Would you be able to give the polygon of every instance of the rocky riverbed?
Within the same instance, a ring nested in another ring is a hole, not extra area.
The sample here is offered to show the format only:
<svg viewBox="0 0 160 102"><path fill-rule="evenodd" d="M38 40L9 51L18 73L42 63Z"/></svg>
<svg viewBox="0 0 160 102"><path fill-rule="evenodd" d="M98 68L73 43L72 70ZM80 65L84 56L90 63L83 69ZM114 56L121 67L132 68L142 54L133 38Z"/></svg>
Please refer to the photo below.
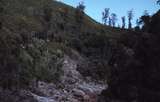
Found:
<svg viewBox="0 0 160 102"><path fill-rule="evenodd" d="M37 101L40 102L97 102L98 95L100 94L102 90L106 89L106 84L102 82L98 82L92 81L92 79L88 77L89 78L85 78L75 69L77 69L77 65L78 61L72 60L70 57L66 56L65 55L63 66L64 74L61 78L61 82L57 84L41 82L38 82L38 86L36 90L37 90L42 93L43 93L43 96L39 96L35 94L32 93L32 94Z"/></svg>

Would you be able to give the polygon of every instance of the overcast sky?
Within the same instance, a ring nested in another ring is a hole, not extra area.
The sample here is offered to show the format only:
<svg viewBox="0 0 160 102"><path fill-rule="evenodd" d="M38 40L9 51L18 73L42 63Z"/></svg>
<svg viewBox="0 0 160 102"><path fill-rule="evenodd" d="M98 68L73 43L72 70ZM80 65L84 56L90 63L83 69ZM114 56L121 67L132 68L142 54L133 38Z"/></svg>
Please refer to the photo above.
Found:
<svg viewBox="0 0 160 102"><path fill-rule="evenodd" d="M133 23L135 24L136 19L140 17L143 14L144 10L148 10L149 14L152 14L156 12L160 7L160 6L156 5L156 0L60 0L63 2L72 6L76 7L80 1L84 1L84 2L86 6L85 12L94 19L99 22L102 22L102 12L104 9L105 8L110 8L110 12L112 13L116 13L118 17L118 19L119 19L117 24L120 24L121 26L121 17L123 16L127 16L127 11L133 9L134 13L134 18Z"/></svg>

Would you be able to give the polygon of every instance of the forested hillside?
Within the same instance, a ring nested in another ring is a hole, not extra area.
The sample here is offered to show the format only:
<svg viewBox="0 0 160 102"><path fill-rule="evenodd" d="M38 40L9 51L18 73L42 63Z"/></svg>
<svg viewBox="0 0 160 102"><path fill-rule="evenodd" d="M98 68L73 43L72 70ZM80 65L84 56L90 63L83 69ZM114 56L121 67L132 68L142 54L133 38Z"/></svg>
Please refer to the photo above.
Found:
<svg viewBox="0 0 160 102"><path fill-rule="evenodd" d="M159 102L159 83L160 53L159 55L160 49L159 44L160 38L159 34L160 20L160 14L159 10L154 16L149 16L149 21L146 21L147 16L142 16L141 19L144 24L142 28L138 30L132 29L124 29L103 25L97 22L85 14L84 11L78 8L74 8L65 4L56 1L48 0L0 0L0 76L0 102L42 102L35 98L39 96L47 97L51 97L55 102L111 102L117 100L120 102L129 102L133 101L140 102ZM56 96L54 92L50 92L48 87L51 87L51 90L59 92L59 96ZM62 99L56 99L56 97L62 97L62 93L64 95ZM80 100L76 97L81 97ZM106 88L103 92L103 88ZM42 101L47 102L49 101Z"/></svg>

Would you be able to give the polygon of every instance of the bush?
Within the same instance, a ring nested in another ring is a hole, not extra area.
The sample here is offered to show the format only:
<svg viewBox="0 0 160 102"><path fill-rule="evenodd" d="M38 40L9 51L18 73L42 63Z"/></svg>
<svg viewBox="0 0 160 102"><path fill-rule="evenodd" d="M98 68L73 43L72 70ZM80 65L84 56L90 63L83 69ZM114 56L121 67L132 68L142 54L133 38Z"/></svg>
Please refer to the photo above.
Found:
<svg viewBox="0 0 160 102"><path fill-rule="evenodd" d="M22 50L20 45L21 41L20 37L18 35L14 34L8 34L8 32L2 31L0 37L0 61L1 59L0 66L0 80L1 78L0 86L4 88L8 88L17 87L15 88L23 87L28 84L29 84L29 82L28 80L24 80L25 78L29 78L28 75L30 74L26 73L28 74L25 73L28 67L22 67L24 63L21 60L20 53L21 55L21 50Z"/></svg>
<svg viewBox="0 0 160 102"><path fill-rule="evenodd" d="M28 48L28 50L27 50L32 57L33 59L33 67L34 71L33 76L39 80L47 82L56 82L58 81L60 77L63 73L62 68L61 70L63 59L63 52L61 52L61 50L55 47L50 44L47 43L42 40L34 39L33 41L33 45Z"/></svg>
<svg viewBox="0 0 160 102"><path fill-rule="evenodd" d="M10 89L15 88L13 89L25 88L29 86L30 82L32 82L32 80L36 78L38 80L49 82L57 82L62 74L64 73L61 69L63 60L63 52L53 47L47 45L45 41L36 39L32 39L33 43L26 44L24 45L20 35L19 34L15 34L4 31L2 31L0 37L0 58L1 62L0 63L0 77L1 83L0 81L0 86L6 89Z"/></svg>

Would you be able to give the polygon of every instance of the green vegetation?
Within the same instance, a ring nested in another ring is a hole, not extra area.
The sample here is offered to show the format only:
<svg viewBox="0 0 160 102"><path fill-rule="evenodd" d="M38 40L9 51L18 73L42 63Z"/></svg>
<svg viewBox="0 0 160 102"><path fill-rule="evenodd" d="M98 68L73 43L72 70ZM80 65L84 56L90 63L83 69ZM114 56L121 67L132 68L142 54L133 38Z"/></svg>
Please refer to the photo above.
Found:
<svg viewBox="0 0 160 102"><path fill-rule="evenodd" d="M63 55L66 54L70 55L72 49L76 50L83 55L90 57L95 56L102 56L101 53L105 54L106 49L102 48L108 44L108 40L110 37L111 39L115 31L119 32L118 29L112 29L114 28L104 26L96 22L88 16L81 10L75 9L69 6L55 1L49 0L26 0L20 0L22 1L14 0L2 0L3 6L2 4L3 12L1 15L2 21L3 19L2 25L0 31L1 32L0 39L1 57L0 55L1 65L0 69L1 71L0 78L1 80L0 85L4 88L13 88L11 87L19 88L28 87L32 80L36 79L37 81L40 80L48 82L57 82L62 74L63 76L63 71L61 70L62 66L63 59ZM101 67L102 71L103 71L103 67Z"/></svg>
<svg viewBox="0 0 160 102"><path fill-rule="evenodd" d="M49 28L47 23L51 21L52 11L51 5L54 3L50 0L46 1L46 0L35 1L29 0L30 1L22 0L21 1L15 0L2 0L3 4L3 13L1 14L1 18L3 18L3 24L0 31L1 32L0 37L0 61L1 59L0 66L0 80L1 78L0 86L6 89L15 88L20 89L18 88L23 88L28 87L30 83L33 79L40 80L48 82L57 82L63 73L61 69L63 58L63 53L64 53L60 47L53 46L49 46L48 42L45 41L44 36L42 40L36 38L36 34L40 32L43 32L43 34L48 33L45 31ZM53 43L55 42L50 42ZM61 44L57 45L58 46Z"/></svg>
<svg viewBox="0 0 160 102"><path fill-rule="evenodd" d="M99 24L83 12L85 7L84 5L79 5L77 9L58 2L50 0L1 0L0 5L0 11L2 12L0 15L0 78L0 86L5 89L9 89L16 88L16 89L29 87L33 80L40 81L38 80L57 83L63 74L62 66L63 64L63 57L66 55L70 56L73 50L77 51L87 61L85 62L79 63L78 69L81 74L85 76L89 76L96 80L107 80L109 86L108 90L104 90L102 93L106 100L118 99L125 102L129 102L136 99L140 102L156 102L157 96L154 101L151 99L146 99L147 96L155 96L149 93L155 94L160 92L158 85L156 85L159 79L159 42L159 32L160 10L155 15L151 16L145 15L141 17L142 29L138 29L138 32L131 30L132 26L131 21L133 17L133 11L129 11L128 17L129 23L129 30L117 28ZM109 25L115 25L116 15L112 13L112 19L108 17L109 13L106 8L106 15L104 12L104 23L110 22ZM123 28L125 28L125 16L122 18Z"/></svg>

